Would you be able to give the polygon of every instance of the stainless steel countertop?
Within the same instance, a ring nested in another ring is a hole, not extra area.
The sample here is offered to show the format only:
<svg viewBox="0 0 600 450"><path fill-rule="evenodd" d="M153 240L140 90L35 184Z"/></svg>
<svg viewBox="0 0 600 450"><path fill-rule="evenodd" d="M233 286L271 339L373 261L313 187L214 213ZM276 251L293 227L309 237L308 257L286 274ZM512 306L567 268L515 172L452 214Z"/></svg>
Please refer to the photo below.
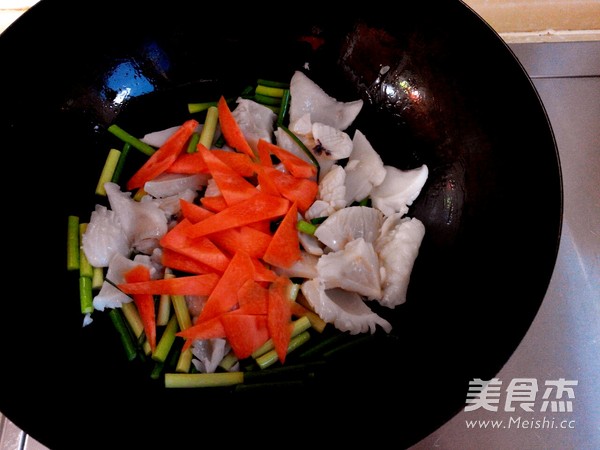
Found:
<svg viewBox="0 0 600 450"><path fill-rule="evenodd" d="M582 42L511 44L511 48L531 77L549 116L559 149L564 183L564 220L557 262L545 299L527 334L514 354L497 376L502 388L498 411L488 411L481 408L474 411L462 411L444 425L412 448L417 449L600 449L600 41ZM515 411L505 411L506 386L519 379L534 380L540 385L533 412L525 412L517 401ZM0 450L48 450L44 446L25 434L0 413ZM573 398L564 397L556 403L571 401L572 411L541 411L545 382L560 379L578 383L572 389ZM498 429L486 421L497 421ZM467 422L475 423L470 429Z"/></svg>
<svg viewBox="0 0 600 450"><path fill-rule="evenodd" d="M564 212L562 233L556 265L545 298L527 334L513 355L496 377L502 383L497 411L482 409L461 412L413 448L418 449L600 449L600 42L578 42L572 43L516 44L510 46L527 71L546 108L557 141L564 185ZM524 411L517 402L513 403L514 411L506 411L507 388L517 379L536 380L539 389L531 412ZM572 387L572 400L565 395L557 401L557 412L549 406L543 411L545 382L562 379L578 384ZM572 412L559 410L560 401L571 402Z"/></svg>

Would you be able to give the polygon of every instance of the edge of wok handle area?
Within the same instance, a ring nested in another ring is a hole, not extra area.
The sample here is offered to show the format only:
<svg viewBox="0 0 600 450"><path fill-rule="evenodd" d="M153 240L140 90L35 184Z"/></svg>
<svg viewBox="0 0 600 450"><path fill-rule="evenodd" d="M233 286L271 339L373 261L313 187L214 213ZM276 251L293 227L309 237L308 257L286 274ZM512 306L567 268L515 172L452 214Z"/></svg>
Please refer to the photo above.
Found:
<svg viewBox="0 0 600 450"><path fill-rule="evenodd" d="M0 450L50 450L38 442L18 427L2 414L0 412Z"/></svg>
<svg viewBox="0 0 600 450"><path fill-rule="evenodd" d="M516 0L507 5L504 0L460 0L497 31L501 38L508 43L533 42L600 41L600 3L596 0L561 0L550 2L542 2L534 0ZM14 21L41 0L2 0L0 4L0 34Z"/></svg>
<svg viewBox="0 0 600 450"><path fill-rule="evenodd" d="M16 20L31 7L41 0L1 0L0 5L0 35L5 30Z"/></svg>

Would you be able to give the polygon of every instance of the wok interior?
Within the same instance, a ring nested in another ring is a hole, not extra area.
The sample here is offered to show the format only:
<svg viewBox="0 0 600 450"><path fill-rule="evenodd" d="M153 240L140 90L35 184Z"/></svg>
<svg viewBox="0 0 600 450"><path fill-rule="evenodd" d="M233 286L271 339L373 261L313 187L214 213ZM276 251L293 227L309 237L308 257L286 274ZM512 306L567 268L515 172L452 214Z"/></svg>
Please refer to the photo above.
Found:
<svg viewBox="0 0 600 450"><path fill-rule="evenodd" d="M392 437L399 447L413 444L446 421L463 406L469 379L493 377L519 344L543 298L555 260L560 227L561 199L560 173L555 146L546 115L529 80L508 49L484 23L457 1L443 6L426 2L404 6L401 11L349 11L343 17L299 12L278 25L276 10L263 11L260 23L238 14L224 22L202 20L198 7L175 1L170 11L135 10L104 1L97 11L102 26L62 17L52 30L42 17L65 6L43 1L0 39L0 50L15 62L3 77L2 131L32 178L48 186L41 199L53 208L35 228L46 255L39 287L28 291L28 302L11 302L7 310L12 317L29 317L25 333L21 322L8 323L1 336L11 340L2 389L2 412L49 447L62 448L67 432L70 440L88 438L91 432L100 445L113 440L114 424L120 423L124 441L157 437L141 430L148 421L159 421L167 428L219 427L235 409L254 411L243 416L244 425L280 420L273 411L294 412L292 405L304 404L310 412L306 423L321 423L333 417L375 431L373 443ZM393 310L377 310L394 325L392 333L329 362L327 372L306 391L262 392L236 396L221 390L164 390L121 356L117 338L107 318L95 313L94 325L82 329L77 303L77 279L64 271L66 216L73 213L86 218L95 205L94 188L108 148L116 144L104 129L113 122L138 135L177 124L187 117L187 103L235 94L259 78L287 80L296 69L302 69L328 93L341 100L365 99L365 106L352 128L362 130L386 163L405 169L427 163L431 176L408 215L420 218L426 226L426 235L412 274L407 303ZM24 252L15 257L23 267L41 243L23 226ZM183 444L197 439L190 431L170 438ZM62 305L47 297L40 302L40 290L51 289ZM26 408L18 398L25 393L36 402ZM37 36L34 45L22 43L24 34ZM323 44L314 50L306 38L322 39ZM81 55L72 47L75 40L87 50ZM341 442L352 434L339 429ZM60 417L55 413L58 404L64 405ZM440 14L428 14L428 8L437 8ZM379 412L383 404L393 413ZM109 416L99 407L108 404Z"/></svg>

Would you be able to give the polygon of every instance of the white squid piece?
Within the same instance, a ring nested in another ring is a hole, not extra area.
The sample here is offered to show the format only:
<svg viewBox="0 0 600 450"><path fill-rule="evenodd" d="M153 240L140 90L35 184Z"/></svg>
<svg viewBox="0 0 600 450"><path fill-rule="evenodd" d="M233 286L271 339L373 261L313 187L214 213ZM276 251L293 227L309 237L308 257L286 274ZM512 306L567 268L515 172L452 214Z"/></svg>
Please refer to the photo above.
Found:
<svg viewBox="0 0 600 450"><path fill-rule="evenodd" d="M355 201L361 201L369 196L374 186L380 185L386 176L386 169L381 158L361 131L356 130L353 139L353 148L345 168L346 177L345 182L346 187L345 200L349 204Z"/></svg>
<svg viewBox="0 0 600 450"><path fill-rule="evenodd" d="M313 234L309 234L304 232L298 231L298 236L301 247L305 252L311 255L318 256L323 255L323 247L319 240ZM306 220L299 211L297 215L297 220L299 221Z"/></svg>
<svg viewBox="0 0 600 450"><path fill-rule="evenodd" d="M271 142L277 115L269 108L252 100L248 99L239 98L236 100L237 104L232 113L239 127L251 148L257 153L257 144L260 139Z"/></svg>
<svg viewBox="0 0 600 450"><path fill-rule="evenodd" d="M116 254L128 256L130 252L130 245L129 240L122 227L118 217L115 212L102 205L96 205L95 210L91 213L89 222L85 232L82 237L82 249L91 265L95 267L107 267L112 257Z"/></svg>
<svg viewBox="0 0 600 450"><path fill-rule="evenodd" d="M304 278L308 279L317 277L318 274L317 269L318 256L302 250L300 259L287 268L275 267L272 269L279 275L286 276L290 278Z"/></svg>
<svg viewBox="0 0 600 450"><path fill-rule="evenodd" d="M278 146L285 149L289 151L303 160L312 164L310 157L306 154L304 150L300 147L286 131L279 127L274 131L275 142ZM298 136L305 146L307 144L302 140L301 136Z"/></svg>
<svg viewBox="0 0 600 450"><path fill-rule="evenodd" d="M163 211L153 202L137 202L131 198L131 193L127 192L121 192L119 185L115 183L109 182L105 184L105 188L111 209L116 213L122 228L130 243L132 250L137 250L143 248L145 253L149 253L155 248L159 246L158 242L168 230L168 222Z"/></svg>
<svg viewBox="0 0 600 450"><path fill-rule="evenodd" d="M348 242L361 238L370 244L378 237L380 228L384 221L384 217L380 210L364 206L351 206L339 210L330 215L327 219L320 224L314 234L326 246L335 251L342 250Z"/></svg>
<svg viewBox="0 0 600 450"><path fill-rule="evenodd" d="M97 295L95 295L92 301L95 310L103 311L106 308L114 308L121 307L122 304L131 302L132 298L114 286L119 284L125 282L124 274L128 271L140 264L149 268L151 278L156 278L160 272L156 267L149 256L145 255L136 255L133 260L120 254L116 254L111 258L104 281Z"/></svg>
<svg viewBox="0 0 600 450"><path fill-rule="evenodd" d="M223 358L231 349L226 339L219 338L194 340L191 347L193 356L192 363L199 372L206 373L211 373L215 372Z"/></svg>
<svg viewBox="0 0 600 450"><path fill-rule="evenodd" d="M315 311L325 322L332 323L335 327L341 331L356 334L368 332L372 334L375 332L378 325L383 328L385 332L389 333L393 327L389 322L372 311L359 294L345 291L341 289L326 289L323 280L316 278L304 282L301 286L302 293Z"/></svg>
<svg viewBox="0 0 600 450"><path fill-rule="evenodd" d="M382 296L374 299L385 307L392 308L405 302L410 278L425 232L425 228L422 222L416 218L401 217L401 213L396 213L386 219L381 229L380 235L375 242L374 247L378 254L381 268L381 280Z"/></svg>
<svg viewBox="0 0 600 450"><path fill-rule="evenodd" d="M386 175L382 183L371 190L371 198L373 206L381 210L387 217L397 212L405 215L408 211L409 207L419 195L428 177L428 168L425 164L415 169L407 170L401 170L395 167L385 165Z"/></svg>
<svg viewBox="0 0 600 450"><path fill-rule="evenodd" d="M298 231L299 242L303 250L308 253L315 256L319 256L324 253L322 244L320 242L314 235Z"/></svg>
<svg viewBox="0 0 600 450"><path fill-rule="evenodd" d="M314 153L315 142L312 136L312 125L310 121L310 115L306 114L302 119L296 122L297 128L291 124L289 130L297 137L316 160L320 168L320 179L324 176L337 161L328 157L322 153ZM291 152L309 163L313 164L311 158L307 155L305 150L298 145L286 131L278 127L274 133L277 145Z"/></svg>
<svg viewBox="0 0 600 450"><path fill-rule="evenodd" d="M380 298L382 294L380 276L379 260L373 245L361 237L347 243L342 250L334 251L321 256L317 264L318 276L322 281L326 289L339 288L370 298Z"/></svg>
<svg viewBox="0 0 600 450"><path fill-rule="evenodd" d="M353 146L352 140L348 134L329 125L316 122L312 124L311 133L314 143L311 149L314 154L320 156L325 159L336 160L345 159L351 154Z"/></svg>
<svg viewBox="0 0 600 450"><path fill-rule="evenodd" d="M151 132L144 135L140 140L145 143L153 147L158 148L162 146L166 141L170 137L179 129L181 125L176 125L168 128ZM200 124L196 127L195 132L200 133L204 124Z"/></svg>
<svg viewBox="0 0 600 450"><path fill-rule="evenodd" d="M192 202L197 198L198 194L197 190L187 189L177 194L162 198L154 198L148 195L142 197L141 202L152 201L163 211L169 221L171 226L172 218L176 217L181 211L181 199Z"/></svg>
<svg viewBox="0 0 600 450"><path fill-rule="evenodd" d="M345 183L346 172L339 164L334 164L326 175L320 179L316 201L311 205L305 213L306 219L311 219L323 217L328 217L336 211L342 209L348 205L345 199L346 188Z"/></svg>
<svg viewBox="0 0 600 450"><path fill-rule="evenodd" d="M188 190L197 191L203 188L207 183L209 178L209 174L186 174L164 173L149 181L144 184L144 191L148 194L155 198L164 198L179 195Z"/></svg>
<svg viewBox="0 0 600 450"><path fill-rule="evenodd" d="M329 95L318 85L301 71L295 71L290 82L290 107L289 112L291 125L306 113L309 113L312 123L318 122L330 126L339 130L344 130L350 126L361 110L363 105L363 100L358 100L347 102L339 101Z"/></svg>
<svg viewBox="0 0 600 450"><path fill-rule="evenodd" d="M97 295L93 297L92 303L95 310L103 311L107 308L114 308L121 307L124 303L128 303L132 301L132 298L127 295L111 284L105 281L103 282L100 290Z"/></svg>

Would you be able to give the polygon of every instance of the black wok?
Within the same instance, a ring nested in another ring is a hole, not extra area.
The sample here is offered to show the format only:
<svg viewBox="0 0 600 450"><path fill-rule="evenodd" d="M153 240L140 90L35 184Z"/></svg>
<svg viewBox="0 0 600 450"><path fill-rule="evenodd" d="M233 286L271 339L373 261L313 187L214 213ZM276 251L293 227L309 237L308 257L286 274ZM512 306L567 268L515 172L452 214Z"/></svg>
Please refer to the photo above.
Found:
<svg viewBox="0 0 600 450"><path fill-rule="evenodd" d="M373 447L382 442L400 449L418 442L464 407L469 380L493 378L519 344L543 300L555 262L561 225L562 199L560 168L555 144L546 113L529 78L506 45L476 14L460 2L399 2L327 13L308 3L293 6L291 14L267 2L238 6L173 0L159 6L111 0L76 2L42 0L0 36L0 133L5 163L5 286L0 325L0 412L49 448L155 448L163 440L168 448L200 447L214 441L235 445L284 445L316 442L340 445L362 439ZM427 163L430 178L409 214L423 220L427 231L414 269L406 303L383 314L394 326L392 333L327 362L326 367L307 388L237 394L225 389L167 390L124 357L108 318L98 313L92 326L82 327L76 278L66 270L66 224L68 215L88 216L95 204L94 188L108 148L117 144L105 129L114 122L136 135L178 124L187 116L187 102L234 94L258 78L287 80L296 69L304 70L329 94L341 100L365 99L365 106L356 124L388 163L406 169ZM317 37L324 43L315 49L306 41Z"/></svg>

